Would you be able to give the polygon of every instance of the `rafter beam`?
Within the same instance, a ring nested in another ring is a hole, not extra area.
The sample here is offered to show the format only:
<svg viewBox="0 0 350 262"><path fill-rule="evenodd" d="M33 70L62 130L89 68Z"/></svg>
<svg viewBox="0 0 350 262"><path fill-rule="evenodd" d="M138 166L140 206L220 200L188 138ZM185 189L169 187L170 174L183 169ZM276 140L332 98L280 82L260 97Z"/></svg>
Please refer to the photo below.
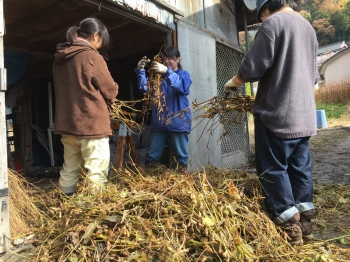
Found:
<svg viewBox="0 0 350 262"><path fill-rule="evenodd" d="M170 31L171 29L159 23L156 23L153 19L146 17L142 16L138 13L126 8L122 7L124 6L119 6L107 2L91 0L73 0L80 3L94 8L98 10L102 10L107 11L115 15L119 15L124 18L128 19L132 19L132 21L149 26L166 33Z"/></svg>
<svg viewBox="0 0 350 262"><path fill-rule="evenodd" d="M44 15L49 12L55 11L56 10L58 6L62 6L62 5L71 0L58 0L56 3L50 6L39 11L34 13L27 17L11 24L7 25L6 28L7 34L11 34L11 30L12 31L17 28L22 28L29 24L30 23L32 23L32 20Z"/></svg>
<svg viewBox="0 0 350 262"><path fill-rule="evenodd" d="M33 43L41 41L46 39L51 38L60 34L66 35L65 34L68 28L74 25L76 25L83 19L90 16L96 16L96 11L94 11L87 14L85 14L81 16L80 17L68 22L61 25L60 26L59 28L55 28L53 29L34 36L26 40L30 43Z"/></svg>

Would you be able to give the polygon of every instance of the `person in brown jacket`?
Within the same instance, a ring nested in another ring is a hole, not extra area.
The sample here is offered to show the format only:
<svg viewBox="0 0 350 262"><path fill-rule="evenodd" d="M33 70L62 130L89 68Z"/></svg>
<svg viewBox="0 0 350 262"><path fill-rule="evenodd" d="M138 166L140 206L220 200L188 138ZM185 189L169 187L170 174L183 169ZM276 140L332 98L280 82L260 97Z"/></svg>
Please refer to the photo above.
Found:
<svg viewBox="0 0 350 262"><path fill-rule="evenodd" d="M58 44L54 55L53 76L56 102L55 113L54 133L62 135L62 141L64 148L64 164L60 173L59 188L67 195L73 195L81 173L84 173L94 188L102 188L107 180L110 157L109 146L109 138L111 134L108 104L113 103L118 93L118 85L114 81L103 58L107 58L107 50L109 43L109 34L104 24L96 18L86 18L77 26L69 28L66 35L67 42Z"/></svg>

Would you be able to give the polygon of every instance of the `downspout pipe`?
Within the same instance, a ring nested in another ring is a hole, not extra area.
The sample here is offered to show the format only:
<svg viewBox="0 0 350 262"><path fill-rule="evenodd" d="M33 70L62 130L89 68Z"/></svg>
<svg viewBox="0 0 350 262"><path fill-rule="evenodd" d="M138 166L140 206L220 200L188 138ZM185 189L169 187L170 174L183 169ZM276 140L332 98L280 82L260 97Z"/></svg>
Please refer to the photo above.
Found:
<svg viewBox="0 0 350 262"><path fill-rule="evenodd" d="M247 20L247 16L246 11L247 13L247 9L244 5L243 10L244 26L245 32L246 48L247 53L249 49L248 35ZM248 84L250 85L251 95L254 96L254 94L253 83L251 82Z"/></svg>

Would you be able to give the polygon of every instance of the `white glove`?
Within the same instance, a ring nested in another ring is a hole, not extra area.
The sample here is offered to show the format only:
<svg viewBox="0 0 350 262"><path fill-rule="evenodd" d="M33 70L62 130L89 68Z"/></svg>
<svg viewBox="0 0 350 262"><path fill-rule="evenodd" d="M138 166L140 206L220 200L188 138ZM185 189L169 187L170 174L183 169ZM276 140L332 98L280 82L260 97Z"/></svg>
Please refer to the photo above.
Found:
<svg viewBox="0 0 350 262"><path fill-rule="evenodd" d="M162 74L166 73L166 72L168 68L164 65L160 63L156 62L152 62L151 66L150 66L149 70L153 70L155 73L159 73Z"/></svg>
<svg viewBox="0 0 350 262"><path fill-rule="evenodd" d="M225 83L224 88L225 91L232 91L236 92L242 84L238 79L234 77L233 76L233 78L226 82L228 83ZM239 82L239 84L237 81L236 83L237 79ZM234 78L235 78L236 81L234 81Z"/></svg>
<svg viewBox="0 0 350 262"><path fill-rule="evenodd" d="M150 62L150 59L146 59L148 58L145 56L139 61L137 66L138 70L140 70L144 69L145 65Z"/></svg>

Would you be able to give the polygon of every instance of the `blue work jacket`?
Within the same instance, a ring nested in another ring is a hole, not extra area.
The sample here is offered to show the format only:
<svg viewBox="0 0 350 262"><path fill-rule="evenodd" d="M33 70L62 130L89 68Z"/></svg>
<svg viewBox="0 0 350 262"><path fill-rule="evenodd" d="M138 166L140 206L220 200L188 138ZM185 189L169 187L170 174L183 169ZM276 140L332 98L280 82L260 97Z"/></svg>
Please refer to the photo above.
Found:
<svg viewBox="0 0 350 262"><path fill-rule="evenodd" d="M192 81L188 72L184 70L178 69L174 71L168 68L167 72L161 76L163 77L161 88L164 94L164 95L168 109L163 106L163 112L159 115L158 110L156 105L153 106L152 110L151 131L162 131L185 132L189 133L191 130L191 124L192 118L188 99L189 91ZM137 68L134 70L137 75L137 81L138 87L141 92L145 92L147 89L147 79L145 69L139 70ZM182 113L181 117L172 117L181 110L187 109L184 113ZM164 104L163 100L161 104Z"/></svg>

